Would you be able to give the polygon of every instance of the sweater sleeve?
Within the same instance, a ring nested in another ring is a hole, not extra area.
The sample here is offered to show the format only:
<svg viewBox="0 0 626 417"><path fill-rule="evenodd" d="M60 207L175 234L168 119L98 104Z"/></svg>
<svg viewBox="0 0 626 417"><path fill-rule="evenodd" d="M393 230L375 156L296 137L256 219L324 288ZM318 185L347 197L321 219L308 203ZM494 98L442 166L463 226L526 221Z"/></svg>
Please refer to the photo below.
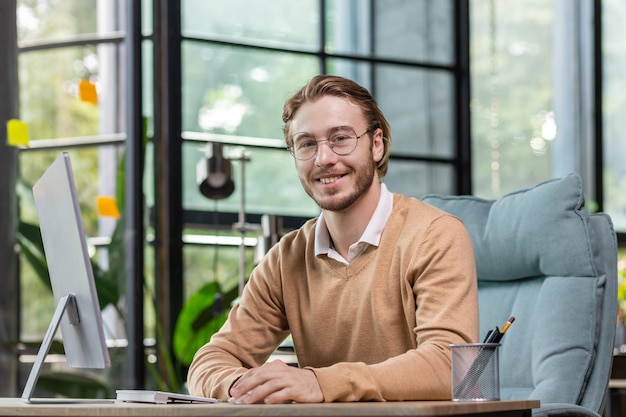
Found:
<svg viewBox="0 0 626 417"><path fill-rule="evenodd" d="M478 307L476 275L472 244L466 229L458 219L445 215L435 220L429 227L424 238L413 255L407 273L412 284L412 294L415 298L415 308L416 326L414 330L416 347L379 363L369 364L358 362L340 362L323 368L313 368L323 392L325 401L396 400L451 399L451 371L450 344L475 342L478 338Z"/></svg>
<svg viewBox="0 0 626 417"><path fill-rule="evenodd" d="M187 378L189 391L193 395L212 397L222 400L228 400L230 388L234 382L250 368L261 366L275 350L288 334L287 324L280 296L280 284L275 272L276 267L279 263L276 247L273 247L252 274L238 303L233 306L226 322L218 332L212 336L211 340L197 351L190 366Z"/></svg>

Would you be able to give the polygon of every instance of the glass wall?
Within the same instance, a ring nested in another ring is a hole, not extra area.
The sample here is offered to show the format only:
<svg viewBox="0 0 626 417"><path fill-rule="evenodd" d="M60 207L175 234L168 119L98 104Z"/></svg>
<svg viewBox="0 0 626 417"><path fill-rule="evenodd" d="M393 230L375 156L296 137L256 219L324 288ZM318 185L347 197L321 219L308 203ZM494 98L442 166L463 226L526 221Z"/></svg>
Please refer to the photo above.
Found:
<svg viewBox="0 0 626 417"><path fill-rule="evenodd" d="M31 187L62 150L70 153L84 225L94 262L94 271L98 282L106 334L114 347L116 339L124 339L122 292L105 295L102 285L108 278L115 288L123 287L124 277L118 274L123 269L119 262L123 255L122 249L114 254L111 244L115 230L121 224L116 217L98 210L98 198L103 197L115 198L119 191L117 183L124 150L124 97L122 93L123 53L123 35L119 17L123 12L114 1L52 0L32 2L26 0L17 2L19 98L19 119L28 125L28 143L19 152L19 175L20 219L18 239L23 255L20 259L21 314L20 339L27 346L20 354L21 367L18 390L23 387L24 377L29 372L33 357L54 313L55 307L47 276L42 249L35 233L29 231L28 226L38 224L32 196ZM49 371L65 371L64 362L55 360L57 349L53 348L49 356ZM94 385L84 383L82 395L106 395L111 393L93 391ZM123 362L123 355L112 353L112 359L116 370Z"/></svg>
<svg viewBox="0 0 626 417"><path fill-rule="evenodd" d="M553 176L551 161L555 135L553 99L554 95L553 2L544 0L503 1L497 0L472 0L471 5L471 74L472 172L473 194L486 198L496 198L508 192L528 187Z"/></svg>
<svg viewBox="0 0 626 417"><path fill-rule="evenodd" d="M115 196L116 169L122 149L114 145L94 146L106 142L114 143L123 141L122 119L120 111L120 40L118 19L113 19L119 12L112 2L84 1L50 1L44 2L18 2L19 81L20 85L19 109L20 119L28 125L29 146L20 153L20 177L26 189L19 208L22 222L37 223L32 199L28 197L30 188L61 150L70 150L86 231L89 237L110 236L116 221L98 215L96 204L98 196ZM23 305L38 309L34 312L26 308L22 317L22 332L25 339L41 334L47 327L53 310L52 302L32 304L27 300L42 284L29 272L29 266L24 264L22 277ZM87 89L94 94L86 95ZM43 290L50 297L49 291Z"/></svg>
<svg viewBox="0 0 626 417"><path fill-rule="evenodd" d="M493 0L472 0L471 4L472 164L473 194L487 198L495 198L508 192L531 186L541 181L576 171L582 176L587 198L587 205L592 210L602 209L610 214L618 232L626 232L626 172L621 162L626 156L626 145L620 134L624 129L624 81L623 70L626 57L623 39L622 21L626 14L626 7L622 1L606 0L601 2L602 39L602 62L593 63L593 31L594 13L592 1L579 2L536 0L511 1ZM602 92L594 91L595 71L601 71ZM598 108L601 108L601 120L596 120ZM603 98L597 107L595 102L598 96ZM602 178L597 178L596 172L601 172Z"/></svg>

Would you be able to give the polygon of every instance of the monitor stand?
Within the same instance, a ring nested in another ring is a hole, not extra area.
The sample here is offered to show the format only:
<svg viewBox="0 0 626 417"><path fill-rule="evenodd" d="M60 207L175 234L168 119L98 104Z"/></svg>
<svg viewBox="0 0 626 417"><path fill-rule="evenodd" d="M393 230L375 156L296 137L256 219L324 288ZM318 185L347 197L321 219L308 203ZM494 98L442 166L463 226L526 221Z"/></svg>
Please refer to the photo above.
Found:
<svg viewBox="0 0 626 417"><path fill-rule="evenodd" d="M70 324L74 325L80 322L75 295L69 294L60 299L43 340L40 346L37 357L28 377L21 399L27 403L31 403L31 398L34 392L37 381L43 365L61 321L64 313L67 312Z"/></svg>

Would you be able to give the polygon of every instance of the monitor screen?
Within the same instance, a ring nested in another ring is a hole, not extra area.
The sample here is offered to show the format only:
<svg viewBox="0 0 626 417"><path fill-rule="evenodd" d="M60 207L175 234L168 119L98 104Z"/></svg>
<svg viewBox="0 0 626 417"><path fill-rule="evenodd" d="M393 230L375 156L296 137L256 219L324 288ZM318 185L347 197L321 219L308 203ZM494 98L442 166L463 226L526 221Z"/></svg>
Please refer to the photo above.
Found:
<svg viewBox="0 0 626 417"><path fill-rule="evenodd" d="M84 231L69 154L63 151L33 186L33 191L54 299L57 307L24 390L22 399L29 402L35 387L38 376L56 331L60 324L62 340L68 365L74 368L105 368L111 366L102 323L102 318Z"/></svg>

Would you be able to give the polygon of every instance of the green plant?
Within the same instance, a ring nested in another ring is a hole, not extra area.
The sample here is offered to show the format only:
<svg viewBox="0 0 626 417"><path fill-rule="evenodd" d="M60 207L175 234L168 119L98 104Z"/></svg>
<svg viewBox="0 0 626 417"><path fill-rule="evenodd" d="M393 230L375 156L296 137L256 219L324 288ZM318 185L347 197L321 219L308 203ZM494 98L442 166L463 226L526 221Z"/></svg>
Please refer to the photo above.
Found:
<svg viewBox="0 0 626 417"><path fill-rule="evenodd" d="M214 281L206 284L190 297L180 314L175 327L173 342L174 353L179 361L184 365L189 366L196 351L209 340L212 336L225 322L232 304L238 295L238 287L236 286L224 292L219 283Z"/></svg>

